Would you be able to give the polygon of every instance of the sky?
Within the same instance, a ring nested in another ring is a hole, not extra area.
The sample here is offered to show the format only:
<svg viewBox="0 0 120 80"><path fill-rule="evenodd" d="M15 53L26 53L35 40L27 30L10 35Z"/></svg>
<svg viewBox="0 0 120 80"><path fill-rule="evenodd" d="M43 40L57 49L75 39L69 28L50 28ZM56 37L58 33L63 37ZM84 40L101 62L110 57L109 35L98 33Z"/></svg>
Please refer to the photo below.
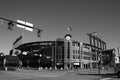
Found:
<svg viewBox="0 0 120 80"><path fill-rule="evenodd" d="M7 27L8 26L6 21L5 20L3 24L0 24L0 52L5 52L3 53L8 54L9 50L12 49L12 45L15 40L21 35L24 34L23 39L23 43L33 42L38 41L55 41L57 37L58 38L63 38L67 32L67 28L69 25L72 29L71 33L72 37L77 38L75 39L79 38L80 41L89 43L89 39L87 35L85 34L89 33L96 32L99 34L97 36L107 43L107 47L108 49L120 47L120 36L119 38L120 32L120 0L0 0L0 16L15 21L18 19L32 23L33 23L35 27L43 30L43 32L41 34L41 38L37 37L37 32L34 30L33 32L27 31L23 29L16 27L16 25L14 26L13 31L8 30Z"/></svg>

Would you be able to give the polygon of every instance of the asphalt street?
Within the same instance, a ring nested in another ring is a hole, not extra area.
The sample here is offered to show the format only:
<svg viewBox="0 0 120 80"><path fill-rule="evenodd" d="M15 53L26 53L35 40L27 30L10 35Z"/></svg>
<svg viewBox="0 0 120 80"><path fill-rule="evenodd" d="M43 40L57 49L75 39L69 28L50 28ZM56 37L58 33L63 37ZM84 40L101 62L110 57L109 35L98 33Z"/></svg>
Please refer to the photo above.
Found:
<svg viewBox="0 0 120 80"><path fill-rule="evenodd" d="M19 70L15 71L0 71L0 80L120 80L119 78L116 78L118 77L109 73L105 74L101 73L101 75L98 75L96 71L81 70L71 71L73 70L66 71L52 70L53 71L49 70L44 70L40 71L36 70Z"/></svg>

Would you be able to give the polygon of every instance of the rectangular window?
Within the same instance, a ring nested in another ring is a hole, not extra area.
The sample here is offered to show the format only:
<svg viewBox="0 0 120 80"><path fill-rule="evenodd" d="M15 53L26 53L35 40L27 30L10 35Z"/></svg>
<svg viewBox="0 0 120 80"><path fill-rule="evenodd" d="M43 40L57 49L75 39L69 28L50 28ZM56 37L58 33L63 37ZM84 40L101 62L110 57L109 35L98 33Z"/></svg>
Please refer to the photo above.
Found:
<svg viewBox="0 0 120 80"><path fill-rule="evenodd" d="M68 60L70 57L70 55L67 55Z"/></svg>
<svg viewBox="0 0 120 80"><path fill-rule="evenodd" d="M76 49L76 53L77 55L77 51Z"/></svg>
<svg viewBox="0 0 120 80"><path fill-rule="evenodd" d="M78 59L78 55L76 55L76 59Z"/></svg>
<svg viewBox="0 0 120 80"><path fill-rule="evenodd" d="M72 46L75 46L75 44L76 43L72 42Z"/></svg>
<svg viewBox="0 0 120 80"><path fill-rule="evenodd" d="M75 55L73 55L73 59L75 59Z"/></svg>
<svg viewBox="0 0 120 80"><path fill-rule="evenodd" d="M77 55L77 56L79 60L79 55Z"/></svg>
<svg viewBox="0 0 120 80"><path fill-rule="evenodd" d="M75 54L75 50L73 50L73 54Z"/></svg>

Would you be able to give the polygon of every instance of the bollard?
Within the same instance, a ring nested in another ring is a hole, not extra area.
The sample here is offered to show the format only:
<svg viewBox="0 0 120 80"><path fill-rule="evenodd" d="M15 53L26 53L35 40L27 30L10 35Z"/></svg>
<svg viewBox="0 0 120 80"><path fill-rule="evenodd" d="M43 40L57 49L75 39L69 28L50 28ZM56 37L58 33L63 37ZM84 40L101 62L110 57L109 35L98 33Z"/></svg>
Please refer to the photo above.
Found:
<svg viewBox="0 0 120 80"><path fill-rule="evenodd" d="M8 69L8 67L5 67L5 71L9 70Z"/></svg>
<svg viewBox="0 0 120 80"><path fill-rule="evenodd" d="M41 67L39 67L38 70L41 71Z"/></svg>

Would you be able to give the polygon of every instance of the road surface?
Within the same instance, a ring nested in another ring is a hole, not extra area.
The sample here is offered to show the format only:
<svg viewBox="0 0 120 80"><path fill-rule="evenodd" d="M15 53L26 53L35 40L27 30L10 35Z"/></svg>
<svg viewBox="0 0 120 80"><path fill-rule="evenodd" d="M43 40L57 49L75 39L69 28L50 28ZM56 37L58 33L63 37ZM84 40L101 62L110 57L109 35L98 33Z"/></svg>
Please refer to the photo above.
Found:
<svg viewBox="0 0 120 80"><path fill-rule="evenodd" d="M87 71L56 71L52 70L54 71L46 70L41 71L35 70L18 70L16 71L0 71L0 80L120 80L120 79L115 76L116 75L105 74L101 75L95 74L88 74L84 73Z"/></svg>

